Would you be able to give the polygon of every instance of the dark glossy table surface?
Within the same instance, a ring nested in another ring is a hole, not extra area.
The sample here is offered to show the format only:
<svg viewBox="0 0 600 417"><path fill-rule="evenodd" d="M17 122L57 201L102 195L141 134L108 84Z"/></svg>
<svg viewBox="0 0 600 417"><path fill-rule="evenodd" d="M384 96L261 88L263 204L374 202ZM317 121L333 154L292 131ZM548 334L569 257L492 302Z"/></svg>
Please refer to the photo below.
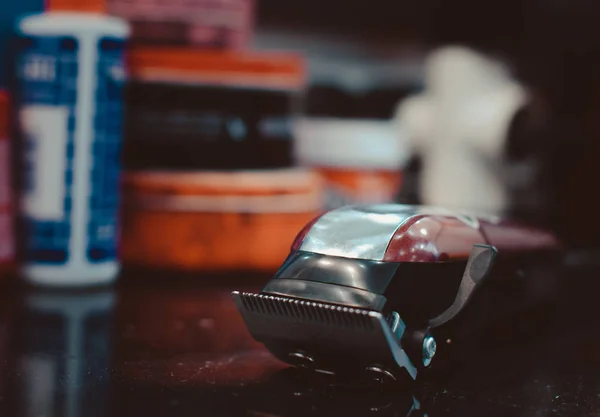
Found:
<svg viewBox="0 0 600 417"><path fill-rule="evenodd" d="M231 289L257 289L269 276L249 278L244 285L226 278L201 276L194 280L179 280L177 276L148 280L139 275L125 276L114 289L80 292L45 292L9 287L4 288L0 308L0 415L36 417L165 416L423 416L516 416L577 415L600 416L600 339L598 285L600 266L570 266L561 273L563 284L556 322L543 337L474 356L471 364L433 375L430 379L412 385L394 386L373 386L324 377L309 377L293 372L274 359L250 337L230 298Z"/></svg>

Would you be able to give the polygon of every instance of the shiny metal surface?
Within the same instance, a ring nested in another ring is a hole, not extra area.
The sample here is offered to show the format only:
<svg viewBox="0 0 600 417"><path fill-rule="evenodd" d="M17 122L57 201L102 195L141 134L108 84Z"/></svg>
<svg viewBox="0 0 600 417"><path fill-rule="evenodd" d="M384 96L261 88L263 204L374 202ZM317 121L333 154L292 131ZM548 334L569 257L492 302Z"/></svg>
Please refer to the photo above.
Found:
<svg viewBox="0 0 600 417"><path fill-rule="evenodd" d="M263 289L264 292L274 295L286 297L301 298L308 301L324 302L334 304L339 304L349 307L380 311L388 300L382 295L363 290L333 284L289 279L273 279Z"/></svg>
<svg viewBox="0 0 600 417"><path fill-rule="evenodd" d="M288 279L319 282L354 288L363 290L378 294L383 294L390 283L397 269L397 265L385 262L360 259L353 259L299 251L290 257L275 275L275 279ZM320 301L327 301L321 297Z"/></svg>
<svg viewBox="0 0 600 417"><path fill-rule="evenodd" d="M242 293L235 291L232 296L251 334L257 341L276 340L283 346L287 344L308 346L320 350L324 349L353 357L353 364L344 364L345 367L354 365L359 369L365 366L370 366L374 363L381 364L393 372L403 367L414 380L417 375L417 370L398 341L402 338L402 334L398 334L398 325L395 334L381 313L372 311L275 296L250 293Z"/></svg>
<svg viewBox="0 0 600 417"><path fill-rule="evenodd" d="M437 349L437 344L433 336L429 336L424 339L422 348L423 360L423 365L428 367L436 353Z"/></svg>
<svg viewBox="0 0 600 417"><path fill-rule="evenodd" d="M313 226L304 239L300 250L310 252L342 257L375 260L383 260L388 245L398 228L406 221L413 216L421 214L454 214L446 210L432 207L389 204L382 205L362 206L350 206L330 211L321 217Z"/></svg>
<svg viewBox="0 0 600 417"><path fill-rule="evenodd" d="M438 327L453 319L466 305L474 293L474 290L478 283L486 277L490 272L497 254L496 248L488 245L474 245L471 252L458 290L455 299L448 309L436 317L432 318L429 322L429 326L432 328Z"/></svg>

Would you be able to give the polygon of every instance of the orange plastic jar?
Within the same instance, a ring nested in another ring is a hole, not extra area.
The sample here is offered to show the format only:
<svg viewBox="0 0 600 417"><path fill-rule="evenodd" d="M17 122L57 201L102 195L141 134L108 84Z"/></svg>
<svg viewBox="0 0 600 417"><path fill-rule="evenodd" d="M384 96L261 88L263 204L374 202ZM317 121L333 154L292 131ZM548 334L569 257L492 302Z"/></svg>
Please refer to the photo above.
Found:
<svg viewBox="0 0 600 417"><path fill-rule="evenodd" d="M318 175L308 170L292 168L288 169L225 172L173 172L142 171L126 173L124 180L124 207L122 255L125 266L158 268L164 270L199 271L232 271L241 270L272 271L279 267L288 255L294 238L304 225L318 214L322 205L321 179Z"/></svg>
<svg viewBox="0 0 600 417"><path fill-rule="evenodd" d="M0 91L0 277L4 276L12 272L14 265L14 257L15 253L13 223L13 198L10 173L11 171L11 154L9 136L9 101L8 94L4 91Z"/></svg>

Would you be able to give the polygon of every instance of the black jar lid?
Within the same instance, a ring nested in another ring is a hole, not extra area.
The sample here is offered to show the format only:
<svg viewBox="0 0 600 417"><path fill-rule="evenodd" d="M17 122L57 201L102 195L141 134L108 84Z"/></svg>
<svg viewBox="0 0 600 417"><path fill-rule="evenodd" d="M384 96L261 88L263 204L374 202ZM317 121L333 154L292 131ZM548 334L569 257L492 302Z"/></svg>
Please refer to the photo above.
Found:
<svg viewBox="0 0 600 417"><path fill-rule="evenodd" d="M305 113L307 117L317 117L351 119L389 119L393 117L396 107L400 101L415 91L414 87L409 85L401 86L385 86L375 87L365 91L356 92L339 86L322 84L317 84L308 89L306 100L306 109Z"/></svg>
<svg viewBox="0 0 600 417"><path fill-rule="evenodd" d="M299 110L304 83L304 68L302 59L296 55L287 55L264 53L224 53L167 49L153 50L144 49L133 53L130 58L133 76L128 91L125 129L124 162L126 169L226 170L279 168L293 166L293 118Z"/></svg>

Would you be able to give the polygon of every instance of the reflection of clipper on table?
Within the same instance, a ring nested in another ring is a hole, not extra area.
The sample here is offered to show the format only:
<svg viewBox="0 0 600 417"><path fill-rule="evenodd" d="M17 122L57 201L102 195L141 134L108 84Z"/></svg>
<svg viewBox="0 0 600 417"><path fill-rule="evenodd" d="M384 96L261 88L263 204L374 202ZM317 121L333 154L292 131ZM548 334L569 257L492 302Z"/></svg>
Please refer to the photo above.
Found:
<svg viewBox="0 0 600 417"><path fill-rule="evenodd" d="M526 103L526 93L521 85L511 79L508 71L500 63L468 49L460 47L447 47L434 52L429 58L426 65L426 91L402 102L397 109L396 121L408 138L411 151L422 159L419 193L422 203L447 207L483 211L495 214L503 214L510 204L507 185L503 179L505 167L503 155L510 125L515 114Z"/></svg>

